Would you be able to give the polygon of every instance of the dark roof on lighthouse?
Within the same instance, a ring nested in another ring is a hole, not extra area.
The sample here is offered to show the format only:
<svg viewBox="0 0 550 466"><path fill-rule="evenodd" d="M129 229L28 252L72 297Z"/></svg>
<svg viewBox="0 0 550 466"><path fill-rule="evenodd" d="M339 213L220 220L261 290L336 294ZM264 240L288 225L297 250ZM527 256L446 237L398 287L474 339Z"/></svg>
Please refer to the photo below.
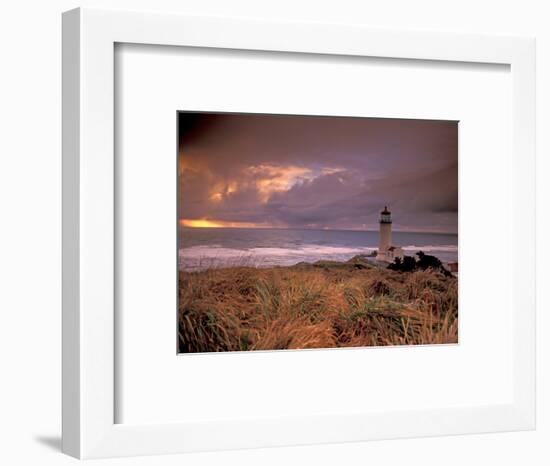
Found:
<svg viewBox="0 0 550 466"><path fill-rule="evenodd" d="M385 214L387 215L392 213L388 210L387 206L385 206L383 211L381 211L381 214Z"/></svg>

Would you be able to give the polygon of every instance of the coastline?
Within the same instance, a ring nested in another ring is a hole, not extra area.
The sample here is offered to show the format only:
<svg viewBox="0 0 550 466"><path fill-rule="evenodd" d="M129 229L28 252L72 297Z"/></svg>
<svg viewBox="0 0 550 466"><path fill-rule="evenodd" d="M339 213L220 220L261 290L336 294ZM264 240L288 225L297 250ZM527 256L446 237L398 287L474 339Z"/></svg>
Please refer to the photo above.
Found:
<svg viewBox="0 0 550 466"><path fill-rule="evenodd" d="M231 249L216 245L208 246L195 246L187 248L183 248L178 251L178 268L182 271L199 271L214 268L226 268L244 266L259 268L267 268L279 266L290 267L300 263L314 263L320 261L347 262L357 256L374 257L378 247L339 247L307 245L290 249L268 247L245 249ZM444 245L433 247L406 246L402 248L407 255L414 255L420 251L434 255L444 263L458 261L458 247L453 245Z"/></svg>
<svg viewBox="0 0 550 466"><path fill-rule="evenodd" d="M248 265L260 268L267 268L273 266L291 266L301 262L315 262L319 260L346 261L357 255L368 255L378 250L380 245L379 233L372 231L290 229L275 230L271 229L203 228L180 228L178 239L178 267L182 270L200 270L215 267L226 267ZM440 234L416 232L405 232L395 231L393 235L392 245L401 246L405 254L412 255L419 251L438 257L443 262L458 261L458 236L454 234Z"/></svg>

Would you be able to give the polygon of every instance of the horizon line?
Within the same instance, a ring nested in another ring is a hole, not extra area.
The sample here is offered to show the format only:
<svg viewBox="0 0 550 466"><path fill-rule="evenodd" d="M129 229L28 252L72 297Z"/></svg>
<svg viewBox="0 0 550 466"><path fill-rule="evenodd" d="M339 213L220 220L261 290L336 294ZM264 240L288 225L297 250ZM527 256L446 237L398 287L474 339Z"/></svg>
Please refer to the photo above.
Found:
<svg viewBox="0 0 550 466"><path fill-rule="evenodd" d="M195 226L183 225L178 221L178 227L186 229L207 230L228 229L263 230L261 229L283 230L300 230L323 231L337 231L370 232L378 232L378 229L355 229L337 228L289 227L265 226ZM435 234L458 235L458 232L451 231L425 230L412 230L392 229L392 232L397 233L424 233Z"/></svg>

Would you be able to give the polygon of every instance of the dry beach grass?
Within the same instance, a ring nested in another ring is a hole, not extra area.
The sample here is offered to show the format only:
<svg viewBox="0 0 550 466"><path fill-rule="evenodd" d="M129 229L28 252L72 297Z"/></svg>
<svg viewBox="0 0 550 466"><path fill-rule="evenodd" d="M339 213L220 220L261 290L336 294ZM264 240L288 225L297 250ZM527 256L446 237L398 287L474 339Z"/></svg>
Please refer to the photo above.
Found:
<svg viewBox="0 0 550 466"><path fill-rule="evenodd" d="M178 316L179 348L181 352L206 352L399 345L458 343L458 295L457 278L443 275L440 271L428 269L411 272L399 272L378 267L362 261L351 260L345 263L327 262L261 269L250 267L239 267L212 269L196 272L179 272L179 303Z"/></svg>

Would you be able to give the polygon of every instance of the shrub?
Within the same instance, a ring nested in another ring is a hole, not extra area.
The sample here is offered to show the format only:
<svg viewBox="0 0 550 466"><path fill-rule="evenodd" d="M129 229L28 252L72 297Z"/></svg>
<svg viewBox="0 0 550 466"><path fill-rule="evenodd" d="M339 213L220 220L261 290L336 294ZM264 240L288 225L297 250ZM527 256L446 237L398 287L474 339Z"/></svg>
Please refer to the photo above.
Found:
<svg viewBox="0 0 550 466"><path fill-rule="evenodd" d="M404 258L395 258L394 262L388 265L388 269L403 272L412 272L418 270L424 270L431 269L449 277L453 275L446 269L438 258L434 256L425 254L423 251L419 251L415 254L418 256L418 260L411 256L404 256Z"/></svg>

